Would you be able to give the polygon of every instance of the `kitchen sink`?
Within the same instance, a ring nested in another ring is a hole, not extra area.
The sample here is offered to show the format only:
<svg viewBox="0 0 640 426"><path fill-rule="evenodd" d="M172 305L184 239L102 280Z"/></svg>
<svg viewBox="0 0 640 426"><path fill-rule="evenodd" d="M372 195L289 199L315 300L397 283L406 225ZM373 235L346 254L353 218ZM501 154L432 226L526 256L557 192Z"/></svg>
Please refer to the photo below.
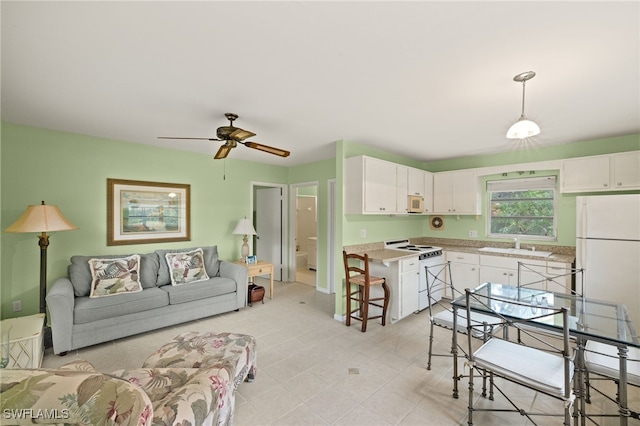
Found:
<svg viewBox="0 0 640 426"><path fill-rule="evenodd" d="M508 254L521 255L529 256L546 257L550 256L554 253L546 251L535 251L526 249L506 248L486 247L482 247L484 248L477 249L482 252L488 252Z"/></svg>

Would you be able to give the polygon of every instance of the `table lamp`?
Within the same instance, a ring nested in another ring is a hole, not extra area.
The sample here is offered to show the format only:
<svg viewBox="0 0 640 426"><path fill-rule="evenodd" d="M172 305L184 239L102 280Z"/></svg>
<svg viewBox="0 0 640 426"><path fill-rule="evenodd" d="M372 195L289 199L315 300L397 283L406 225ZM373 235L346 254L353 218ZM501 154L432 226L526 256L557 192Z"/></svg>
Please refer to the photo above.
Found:
<svg viewBox="0 0 640 426"><path fill-rule="evenodd" d="M242 259L246 262L247 257L249 254L248 235L256 235L256 232L251 222L245 217L245 218L239 220L232 234L239 235L243 235L243 244L241 249L241 253Z"/></svg>
<svg viewBox="0 0 640 426"><path fill-rule="evenodd" d="M18 220L6 229L5 232L14 233L21 233L40 232L39 238L40 254L40 308L39 312L45 314L45 323L44 335L45 347L52 347L51 335L51 331L47 324L46 309L46 300L47 250L49 243L49 237L46 232L74 230L79 228L66 219L62 214L57 206L51 205L46 205L43 200L40 205L30 205Z"/></svg>

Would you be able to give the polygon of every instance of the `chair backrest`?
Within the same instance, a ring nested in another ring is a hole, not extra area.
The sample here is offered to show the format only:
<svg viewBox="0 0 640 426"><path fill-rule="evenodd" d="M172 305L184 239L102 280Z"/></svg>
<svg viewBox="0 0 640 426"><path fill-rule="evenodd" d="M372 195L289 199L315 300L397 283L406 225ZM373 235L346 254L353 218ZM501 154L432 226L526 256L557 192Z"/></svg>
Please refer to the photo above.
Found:
<svg viewBox="0 0 640 426"><path fill-rule="evenodd" d="M425 266L425 274L426 278L429 315L432 316L432 305L439 302L443 293L447 292L453 296L450 297L454 298L458 296L455 292L451 275L450 260L441 264ZM451 310L451 307L445 307L445 309Z"/></svg>
<svg viewBox="0 0 640 426"><path fill-rule="evenodd" d="M549 291L561 293L572 294L578 296L584 296L584 284L583 269L573 268L554 267L550 273L548 267L542 267L538 265L528 264L524 262L518 262L518 275L517 286L522 287L545 288ZM570 278L569 284L566 281Z"/></svg>
<svg viewBox="0 0 640 426"><path fill-rule="evenodd" d="M346 283L348 283L351 277L355 276L360 275L364 276L365 284L368 285L370 277L369 270L369 259L366 253L362 255L354 253L347 253L343 249L343 257L345 272L346 279ZM357 264L353 263L357 261Z"/></svg>
<svg viewBox="0 0 640 426"><path fill-rule="evenodd" d="M466 291L467 331L476 335L480 332L488 333L489 328L503 327L504 332L503 339L508 340L509 327L516 328L518 332L531 338L530 344L548 352L554 352L569 359L571 356L569 328L570 328L568 308L564 306L558 307L520 302L506 298L476 294L467 289ZM471 320L471 305L481 309L485 314L495 317L496 321L491 324L484 324L480 325ZM556 342L547 338L550 327L545 324L555 324L554 318L557 314L562 319L560 342ZM469 348L472 354L473 343L469 337ZM491 338L500 338L494 335L486 335ZM520 336L517 341L522 342Z"/></svg>

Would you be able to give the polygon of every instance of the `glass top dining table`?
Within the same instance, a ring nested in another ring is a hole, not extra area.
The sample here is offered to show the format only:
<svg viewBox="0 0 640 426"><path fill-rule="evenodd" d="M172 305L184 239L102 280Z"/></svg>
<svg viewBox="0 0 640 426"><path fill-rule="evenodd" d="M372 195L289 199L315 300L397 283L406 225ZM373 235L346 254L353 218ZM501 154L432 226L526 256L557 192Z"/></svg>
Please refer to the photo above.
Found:
<svg viewBox="0 0 640 426"><path fill-rule="evenodd" d="M470 310L489 314L496 313L507 318L520 319L526 319L535 317L541 314L545 308L556 308L567 307L569 311L569 331L572 336L598 341L616 346L621 345L635 347L640 347L639 341L625 305L599 300L586 298L578 295L554 292L533 288L512 286L503 284L486 282L473 289L471 293L477 295L478 299L470 298ZM562 329L561 315L557 315L539 320L541 328L556 329L561 333ZM452 300L452 306L460 308L466 308L466 301L464 295ZM484 304L489 300L489 308Z"/></svg>
<svg viewBox="0 0 640 426"><path fill-rule="evenodd" d="M580 295L555 292L523 286L518 287L497 283L486 282L469 291L477 297L469 297L469 310L495 316L501 316L508 319L533 319L527 323L532 326L538 324L540 328L562 333L563 329L561 314L540 318L536 318L544 313L544 309L565 307L569 309L569 334L576 338L578 371L583 370L585 341L592 340L618 347L620 380L618 389L621 406L626 407L627 400L626 383L626 367L628 347L640 348L640 344L625 304L586 298ZM453 397L458 398L457 373L457 332L452 332L452 350L454 358L454 382ZM467 308L466 294L451 301L454 311ZM627 425L627 416L620 416L620 425ZM578 387L581 391L584 386L583 378L580 374ZM453 315L453 330L456 330L457 315ZM584 397L581 402L583 414L584 412ZM582 417L582 424L586 420Z"/></svg>

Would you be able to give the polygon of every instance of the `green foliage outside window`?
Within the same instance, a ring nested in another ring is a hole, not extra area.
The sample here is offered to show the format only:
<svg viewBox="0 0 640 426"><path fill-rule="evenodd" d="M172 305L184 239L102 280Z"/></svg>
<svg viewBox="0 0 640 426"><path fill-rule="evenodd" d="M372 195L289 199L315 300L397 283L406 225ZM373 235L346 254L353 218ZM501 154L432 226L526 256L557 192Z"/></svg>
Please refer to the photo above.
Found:
<svg viewBox="0 0 640 426"><path fill-rule="evenodd" d="M491 209L490 230L490 236L526 236L555 238L554 215L554 200L555 192L552 188L542 190L504 191L489 192Z"/></svg>

